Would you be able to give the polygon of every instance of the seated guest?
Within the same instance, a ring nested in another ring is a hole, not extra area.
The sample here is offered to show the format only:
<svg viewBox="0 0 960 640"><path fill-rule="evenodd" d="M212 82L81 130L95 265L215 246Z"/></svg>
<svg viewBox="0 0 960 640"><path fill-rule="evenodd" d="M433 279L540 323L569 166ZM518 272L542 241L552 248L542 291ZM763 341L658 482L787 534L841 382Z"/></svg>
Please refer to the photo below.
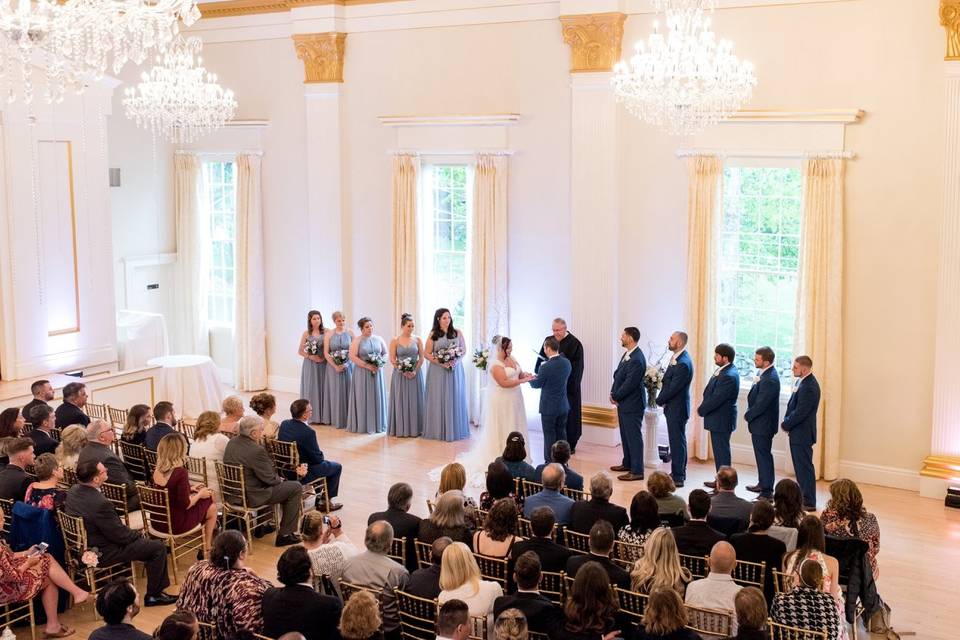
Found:
<svg viewBox="0 0 960 640"><path fill-rule="evenodd" d="M524 436L518 432L511 432L508 436L502 456L497 459L503 462L510 472L513 477L532 481L536 481L537 476L534 468L526 461L529 457L526 452Z"/></svg>
<svg viewBox="0 0 960 640"><path fill-rule="evenodd" d="M63 402L56 410L56 427L62 429L70 425L79 424L85 427L89 424L90 419L82 409L86 405L87 399L86 387L84 383L74 382L64 386L62 390Z"/></svg>
<svg viewBox="0 0 960 640"><path fill-rule="evenodd" d="M705 578L692 581L687 587L684 600L687 604L697 607L731 612L735 611L735 597L742 587L733 581L732 573L737 563L737 557L734 549L729 543L721 541L715 544L709 556L709 572ZM737 631L735 620L732 627L733 634Z"/></svg>
<svg viewBox="0 0 960 640"><path fill-rule="evenodd" d="M560 493L564 485L565 474L561 465L554 463L546 466L542 475L544 490L526 498L524 502L524 516L529 518L535 509L543 506L550 507L553 511L556 522L561 525L570 524L571 510L575 502L570 498Z"/></svg>
<svg viewBox="0 0 960 640"><path fill-rule="evenodd" d="M63 469L53 453L45 453L36 458L34 465L37 480L28 485L24 498L24 502L33 506L50 510L61 509L65 503L66 492L57 486L63 477Z"/></svg>
<svg viewBox="0 0 960 640"><path fill-rule="evenodd" d="M78 466L86 462L102 463L108 471L107 483L125 486L128 510L135 511L140 509L140 501L135 481L124 464L116 454L112 446L116 436L113 426L100 419L95 419L86 427L87 445L81 450L78 460Z"/></svg>
<svg viewBox="0 0 960 640"><path fill-rule="evenodd" d="M636 640L700 640L700 636L692 630L686 628L688 620L687 613L680 595L673 589L661 587L656 589L650 594L645 607L642 626L635 635Z"/></svg>
<svg viewBox="0 0 960 640"><path fill-rule="evenodd" d="M563 467L565 472L566 486L577 491L583 491L584 481L583 476L571 469L568 465L571 454L571 449L569 443L565 440L557 440L551 447L551 462L559 464ZM537 466L535 470L536 481L542 483L542 472L548 463L546 462Z"/></svg>
<svg viewBox="0 0 960 640"><path fill-rule="evenodd" d="M264 623L262 634L274 638L290 632L299 632L308 640L340 640L336 628L340 618L341 604L338 598L317 593L313 588L313 577L311 560L304 547L294 546L286 549L277 561L277 578L284 586L280 588L269 588L263 595L262 612Z"/></svg>
<svg viewBox="0 0 960 640"><path fill-rule="evenodd" d="M794 479L784 478L777 482L774 489L775 525L788 528L798 529L801 521L806 514L803 508L803 500L802 491L799 485Z"/></svg>
<svg viewBox="0 0 960 640"><path fill-rule="evenodd" d="M608 574L601 565L595 562L588 562L579 569L563 608L564 617L563 622L550 638L554 640L597 640L601 638L617 637L611 632L618 632L625 639L630 638L631 624L619 610L618 599L610 585Z"/></svg>
<svg viewBox="0 0 960 640"><path fill-rule="evenodd" d="M758 500L754 505L749 532L734 535L731 539L738 560L758 563L762 562L766 563L764 594L768 601L772 601L774 593L773 570L781 571L782 559L787 550L782 541L769 535L769 529L774 519L774 506L765 500Z"/></svg>
<svg viewBox="0 0 960 640"><path fill-rule="evenodd" d="M80 425L72 425L62 430L60 444L54 452L63 467L72 469L76 468L80 452L86 445L88 441L85 428Z"/></svg>
<svg viewBox="0 0 960 640"><path fill-rule="evenodd" d="M715 529L729 535L747 530L752 509L752 503L739 497L734 493L738 483L737 471L730 466L722 466L716 473L716 492L711 499L711 509L706 521Z"/></svg>
<svg viewBox="0 0 960 640"><path fill-rule="evenodd" d="M442 470L438 490L435 495L436 501L444 494L449 491L459 491L463 500L465 511L465 515L471 528L477 528L479 524L475 513L477 506L473 498L465 495L464 491L466 484L466 471L462 464L455 462L444 466Z"/></svg>
<svg viewBox="0 0 960 640"><path fill-rule="evenodd" d="M766 601L762 592L755 587L744 587L737 594L734 601L735 605L737 628L736 634L723 640L768 640L766 631L768 612Z"/></svg>
<svg viewBox="0 0 960 640"><path fill-rule="evenodd" d="M164 619L159 627L154 631L154 640L195 640L199 633L199 624L196 616L193 612L182 610L172 612Z"/></svg>
<svg viewBox="0 0 960 640"><path fill-rule="evenodd" d="M659 588L673 589L682 596L685 592L686 586L692 579L690 571L681 565L674 538L669 529L661 528L653 532L644 544L644 554L636 563L630 574L631 578L631 590L643 594L649 594Z"/></svg>
<svg viewBox="0 0 960 640"><path fill-rule="evenodd" d="M50 638L66 637L73 634L74 630L60 623L58 617L58 589L65 589L73 598L75 603L85 602L91 594L76 585L52 556L46 552L38 553L36 547L14 553L5 542L0 542L0 605L5 605L28 602L39 595L46 616L45 637ZM0 529L4 524L4 515L0 509Z"/></svg>
<svg viewBox="0 0 960 640"><path fill-rule="evenodd" d="M417 537L420 542L431 543L439 537L444 536L448 537L455 541L463 542L468 545L472 543L472 528L468 526L464 506L463 494L456 490L450 490L443 494L437 502L429 518L421 520Z"/></svg>
<svg viewBox="0 0 960 640"><path fill-rule="evenodd" d="M34 445L34 453L39 456L45 453L53 453L56 449L59 443L52 435L52 431L55 426L55 413L53 409L45 404L34 406L29 417L34 428L28 434Z"/></svg>
<svg viewBox="0 0 960 640"><path fill-rule="evenodd" d="M368 587L382 594L383 624L384 633L389 636L399 630L399 617L395 593L397 589L403 590L409 578L409 574L406 568L388 557L393 539L393 530L391 525L384 521L377 521L367 526L364 543L367 550L346 560L342 576L342 580L361 586Z"/></svg>
<svg viewBox="0 0 960 640"><path fill-rule="evenodd" d="M147 430L152 427L154 421L152 411L148 405L142 404L135 404L128 410L127 419L124 425L121 435L121 440L128 443L142 446L145 440Z"/></svg>
<svg viewBox="0 0 960 640"><path fill-rule="evenodd" d="M272 586L270 582L259 577L245 565L247 554L247 544L243 534L234 530L228 530L216 535L208 560L199 561L192 565L183 581L179 596L176 600L177 608L195 612L201 621L213 625L216 629L216 636L223 638L240 638L253 633L260 633L263 626L262 605L264 593Z"/></svg>
<svg viewBox="0 0 960 640"><path fill-rule="evenodd" d="M330 577L334 585L338 584L347 559L361 552L347 536L342 527L341 520L335 516L329 516L329 525L324 528L324 521L328 516L316 510L312 510L304 514L301 524L301 532L302 544L307 551L312 563L314 574L320 576L326 575Z"/></svg>
<svg viewBox="0 0 960 640"><path fill-rule="evenodd" d="M223 400L222 407L223 417L221 421L220 427L222 431L233 434L237 433L239 421L244 417L244 410L243 401L239 396L229 396Z"/></svg>
<svg viewBox="0 0 960 640"><path fill-rule="evenodd" d="M103 618L105 625L93 631L87 640L152 640L151 636L135 628L132 623L133 618L139 614L138 594L132 581L126 578L120 578L100 588L96 600L96 611Z"/></svg>
<svg viewBox="0 0 960 640"><path fill-rule="evenodd" d="M826 554L825 549L826 542L823 526L819 518L813 515L806 515L801 522L798 534L797 549L784 557L783 564L785 573L799 574L799 569L804 560L813 560L822 566L822 585L825 592L832 594L837 601L842 601L842 597L839 582L839 564L836 558Z"/></svg>
<svg viewBox="0 0 960 640"><path fill-rule="evenodd" d="M654 471L647 480L647 488L656 500L658 505L658 513L662 515L680 515L685 520L689 520L690 516L686 504L683 499L675 494L676 488L675 482L669 474L659 471Z"/></svg>
<svg viewBox="0 0 960 640"><path fill-rule="evenodd" d="M709 526L706 519L711 508L711 500L709 494L701 489L696 489L690 492L688 500L691 519L681 527L676 527L672 529L678 551L682 554L702 557L708 555L716 542L726 539L724 535Z"/></svg>
<svg viewBox="0 0 960 640"><path fill-rule="evenodd" d="M404 482L393 484L388 492L388 510L371 514L368 519L368 525L378 520L388 521L394 529L394 536L398 538L406 538L406 551L407 561L406 566L409 572L418 568L414 542L418 535L421 518L409 513L411 507L413 492L411 486Z"/></svg>
<svg viewBox="0 0 960 640"><path fill-rule="evenodd" d="M452 599L440 606L437 618L437 640L467 640L471 631L469 608L462 600Z"/></svg>
<svg viewBox="0 0 960 640"><path fill-rule="evenodd" d="M518 519L516 505L513 499L506 498L496 501L488 513L482 529L474 533L472 547L475 552L481 555L497 558L506 558L510 556L514 544L517 540L516 532Z"/></svg>
<svg viewBox="0 0 960 640"><path fill-rule="evenodd" d="M857 485L850 479L838 479L830 485L831 497L820 517L824 527L826 534L848 538L857 538L868 543L868 557L875 580L879 578L877 555L879 550L880 534L878 521L875 515L865 510L863 506L863 497Z"/></svg>
<svg viewBox="0 0 960 640"><path fill-rule="evenodd" d="M482 580L477 562L467 545L455 541L445 549L442 556L440 579L441 592L438 597L439 604L454 599L461 600L467 604L471 616L486 616L492 612L495 600L503 595L502 587L498 582Z"/></svg>
<svg viewBox="0 0 960 640"><path fill-rule="evenodd" d="M604 568L608 575L610 583L624 589L630 589L630 574L622 567L610 560L610 555L614 545L614 533L610 523L604 520L600 520L594 524L590 531L589 538L589 555L573 554L567 562L566 573L571 576L575 576L580 568L588 562L595 562Z"/></svg>
<svg viewBox="0 0 960 640"><path fill-rule="evenodd" d="M489 510L498 499L511 498L521 511L523 506L523 496L516 495L516 486L512 475L505 465L501 460L496 460L488 465L485 482L486 490L480 494L480 509Z"/></svg>
<svg viewBox="0 0 960 640"><path fill-rule="evenodd" d="M205 411L198 416L191 451L194 457L204 459L207 472L208 485L215 504L221 504L222 500L215 463L224 461L224 453L230 438L219 431L220 417L218 413L213 411Z"/></svg>
<svg viewBox="0 0 960 640"><path fill-rule="evenodd" d="M344 605L340 619L339 628L340 636L345 640L382 640L381 628L384 624L381 618L380 607L375 597L367 591L361 591L352 594Z"/></svg>
<svg viewBox="0 0 960 640"><path fill-rule="evenodd" d="M443 552L453 541L447 537L439 537L431 544L431 566L413 571L408 582L405 590L408 594L427 599L437 599L440 593L440 575Z"/></svg>
<svg viewBox="0 0 960 640"><path fill-rule="evenodd" d="M295 443L298 451L300 463L306 466L307 472L300 480L301 484L308 484L322 477L326 478L329 504L321 504L317 507L324 511L334 511L342 508L342 504L335 503L331 500L337 496L342 469L342 464L326 459L319 447L316 433L309 424L313 409L308 400L298 399L291 404L290 409L292 418L281 423L277 436L280 441Z"/></svg>
<svg viewBox="0 0 960 640"><path fill-rule="evenodd" d="M173 404L166 401L161 401L156 404L153 411L156 422L146 433L143 444L144 447L152 451L156 451L160 440L165 436L177 432L174 427L177 421Z"/></svg>
<svg viewBox="0 0 960 640"><path fill-rule="evenodd" d="M299 482L285 480L280 477L268 453L260 443L262 437L263 423L259 417L250 416L242 418L238 425L238 435L230 440L224 451L224 464L243 467L247 504L253 508L269 504L282 504L282 513L280 525L275 544L279 547L297 543L299 539L294 530L300 513L302 497L302 486Z"/></svg>
<svg viewBox="0 0 960 640"><path fill-rule="evenodd" d="M191 487L186 462L187 462L186 441L180 434L170 434L161 439L158 448L156 466L152 476L152 483L156 488L165 489L167 493L170 518L173 531L168 533L181 534L190 531L199 525L203 527L203 553L209 553L217 520L217 507L212 498L212 493L203 485ZM166 523L156 520L151 521L153 528L162 533L166 533Z"/></svg>
<svg viewBox="0 0 960 640"><path fill-rule="evenodd" d="M798 581L795 587L787 592L776 595L770 609L770 617L778 623L804 629L826 632L828 640L841 640L845 635L845 626L841 620L836 601L827 592L824 583L824 573L820 563L812 559L804 559L798 565Z"/></svg>
<svg viewBox="0 0 960 640"><path fill-rule="evenodd" d="M33 410L39 406L49 407L49 403L54 399L55 394L52 386L49 380L42 379L33 382L30 388L33 399L21 408L21 413L24 419L32 424L36 429L37 423L33 417Z"/></svg>
<svg viewBox="0 0 960 640"><path fill-rule="evenodd" d="M510 608L495 617L493 633L494 640L527 640L529 631L527 620L525 614L516 608Z"/></svg>
<svg viewBox="0 0 960 640"><path fill-rule="evenodd" d="M249 406L264 422L264 433L265 437L276 438L279 428L279 424L272 419L276 412L276 399L274 395L266 392L261 392L252 396L249 402Z"/></svg>
<svg viewBox="0 0 960 640"><path fill-rule="evenodd" d="M540 560L541 570L555 573L565 571L567 562L573 552L566 547L555 542L552 536L555 528L555 521L552 509L548 507L539 507L532 512L530 519L533 537L526 540L520 540L513 546L512 558L515 562L520 555L528 551L534 552Z"/></svg>
<svg viewBox="0 0 960 640"><path fill-rule="evenodd" d="M612 491L612 483L610 478L605 472L599 472L590 478L590 488L591 498L587 501L576 501L572 506L570 512L570 528L574 531L587 534L598 520L605 520L613 527L615 531L619 531L629 524L626 509L609 501Z"/></svg>
<svg viewBox="0 0 960 640"><path fill-rule="evenodd" d="M499 597L494 602L494 616L498 617L509 609L517 609L524 614L530 631L547 634L552 634L562 621L562 610L539 592L538 587L541 576L541 567L539 559L534 552L525 552L514 563L514 581L517 586L516 593Z"/></svg>
<svg viewBox="0 0 960 640"><path fill-rule="evenodd" d="M76 471L78 483L70 488L67 494L65 509L68 515L82 517L87 533L88 546L100 550L99 566L104 567L117 563L144 562L147 578L147 591L144 601L145 606L170 605L177 599L163 591L169 585L166 557L166 544L160 540L149 540L142 537L141 533L130 529L123 524L112 504L102 495L100 488L107 480L107 471L103 463L88 461L78 464Z"/></svg>
<svg viewBox="0 0 960 640"><path fill-rule="evenodd" d="M19 409L14 407L3 410L0 414L0 467L5 466L10 461L5 451L7 444L20 437L25 421L21 416Z"/></svg>
<svg viewBox="0 0 960 640"><path fill-rule="evenodd" d="M639 491L632 498L630 508L630 522L619 530L617 538L621 541L637 545L642 545L653 531L661 527L657 501L649 491ZM630 557L623 559L635 560L639 558L640 553L634 553Z"/></svg>
<svg viewBox="0 0 960 640"><path fill-rule="evenodd" d="M10 438L6 444L6 452L10 462L0 472L0 498L22 501L31 480L24 469L34 463L33 442L30 438Z"/></svg>

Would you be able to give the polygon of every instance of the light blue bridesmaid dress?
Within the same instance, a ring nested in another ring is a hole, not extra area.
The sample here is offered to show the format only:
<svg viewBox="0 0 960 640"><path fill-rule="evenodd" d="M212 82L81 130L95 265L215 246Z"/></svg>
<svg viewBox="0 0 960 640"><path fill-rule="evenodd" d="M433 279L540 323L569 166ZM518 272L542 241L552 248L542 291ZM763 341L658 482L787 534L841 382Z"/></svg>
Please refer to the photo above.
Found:
<svg viewBox="0 0 960 640"><path fill-rule="evenodd" d="M347 425L353 370L353 364L348 359L345 365L345 370L340 374L331 366L325 377L325 389L326 393L323 404L324 412L321 419L323 423L333 425L340 429L344 429ZM340 333L334 332L330 339L329 354L339 350L349 351L351 340L351 335L347 331Z"/></svg>
<svg viewBox="0 0 960 640"><path fill-rule="evenodd" d="M421 435L423 431L424 400L425 392L423 367L420 367L413 378L408 378L398 369L394 369L391 380L389 410L389 435L404 437L416 437ZM399 362L408 358L415 363L422 357L416 340L412 340L410 345L405 346L397 342L396 351L396 357Z"/></svg>
<svg viewBox="0 0 960 640"><path fill-rule="evenodd" d="M313 421L322 422L324 405L323 400L325 381L326 363L324 359L320 364L304 357L301 374L300 397L309 401L313 409ZM324 339L323 335L319 336L308 335L306 342L319 345L318 354L320 358L324 357L323 345Z"/></svg>
<svg viewBox="0 0 960 640"><path fill-rule="evenodd" d="M378 368L375 374L359 367L354 370L348 413L347 430L353 433L382 433L387 429L387 409L383 367ZM386 360L387 351L382 339L375 335L368 338L361 338L358 347L358 357L365 362L371 353L379 353Z"/></svg>
<svg viewBox="0 0 960 640"><path fill-rule="evenodd" d="M463 369L463 358L461 357L452 369L430 364L426 378L426 407L423 438L451 441L467 438L469 434L465 377ZM432 342L434 351L458 345L465 350L465 345L460 337L450 339L444 336Z"/></svg>

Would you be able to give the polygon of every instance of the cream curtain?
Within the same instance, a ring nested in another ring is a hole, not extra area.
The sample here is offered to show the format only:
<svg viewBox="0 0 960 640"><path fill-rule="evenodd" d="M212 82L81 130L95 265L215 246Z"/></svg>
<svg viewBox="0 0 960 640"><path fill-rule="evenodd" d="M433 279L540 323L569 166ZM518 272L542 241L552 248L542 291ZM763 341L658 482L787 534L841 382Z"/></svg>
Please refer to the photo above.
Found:
<svg viewBox="0 0 960 640"><path fill-rule="evenodd" d="M410 154L398 154L393 156L393 198L392 202L393 252L393 312L390 326L398 325L401 314L405 312L417 314L420 309L418 278L417 206L420 159ZM417 318L425 327L429 325L430 318Z"/></svg>
<svg viewBox="0 0 960 640"><path fill-rule="evenodd" d="M472 349L489 343L493 335L499 334L503 335L509 333L507 261L508 251L508 199L509 157L502 155L480 154L477 158L473 189L472 278L470 295L472 303ZM474 375L471 384L471 415L474 421L479 421L480 393L480 375Z"/></svg>
<svg viewBox="0 0 960 640"><path fill-rule="evenodd" d="M834 479L839 475L839 445L842 414L842 332L844 189L845 160L837 158L812 158L804 162L804 196L798 298L796 355L805 354L812 358L822 394L818 415L818 437L814 456L819 478Z"/></svg>
<svg viewBox="0 0 960 640"><path fill-rule="evenodd" d="M688 184L688 226L687 295L685 321L688 335L688 352L693 362L694 374L692 385L692 446L690 450L696 459L707 460L709 438L703 427L703 421L695 412L702 399L702 392L714 369L712 355L717 334L714 322L716 299L716 271L720 221L719 198L723 164L719 158L712 156L696 156L687 160Z"/></svg>
<svg viewBox="0 0 960 640"><path fill-rule="evenodd" d="M177 153L174 157L174 203L177 238L177 262L176 275L178 304L176 305L177 349L180 353L200 354L205 355L209 353L209 341L207 327L207 293L208 265L207 250L204 240L209 234L208 223L203 205L202 166L198 156L190 153Z"/></svg>
<svg viewBox="0 0 960 640"><path fill-rule="evenodd" d="M236 157L237 175L236 218L237 222L236 255L235 353L234 386L241 391L266 389L267 383L264 285L264 261L261 194L261 157L259 153L242 153Z"/></svg>

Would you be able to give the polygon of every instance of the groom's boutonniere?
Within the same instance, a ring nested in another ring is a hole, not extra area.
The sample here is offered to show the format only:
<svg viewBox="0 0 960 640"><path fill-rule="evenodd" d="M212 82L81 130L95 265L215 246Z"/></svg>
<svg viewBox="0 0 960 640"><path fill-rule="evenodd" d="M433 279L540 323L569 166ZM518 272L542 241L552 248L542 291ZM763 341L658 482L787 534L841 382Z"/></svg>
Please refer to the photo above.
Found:
<svg viewBox="0 0 960 640"><path fill-rule="evenodd" d="M753 384L756 385L760 380L760 375L754 375L753 378Z"/></svg>

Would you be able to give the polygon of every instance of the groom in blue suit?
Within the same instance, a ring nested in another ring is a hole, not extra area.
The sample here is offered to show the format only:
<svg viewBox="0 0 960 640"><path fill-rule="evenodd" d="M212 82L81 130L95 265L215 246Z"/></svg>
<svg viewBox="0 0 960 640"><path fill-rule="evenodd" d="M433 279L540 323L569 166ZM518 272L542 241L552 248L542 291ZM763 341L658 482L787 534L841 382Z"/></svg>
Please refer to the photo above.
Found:
<svg viewBox="0 0 960 640"><path fill-rule="evenodd" d="M803 495L804 509L811 512L816 510L816 487L815 470L813 462L813 447L817 438L817 413L821 397L821 391L818 381L811 372L812 360L808 356L802 355L794 359L792 371L796 380L793 391L788 402L782 425L783 430L788 433L790 450L797 481L801 488Z"/></svg>
<svg viewBox="0 0 960 640"><path fill-rule="evenodd" d="M661 388L656 400L657 404L663 407L668 429L669 444L671 457L671 477L678 488L684 486L688 458L686 434L686 426L690 413L690 387L693 376L692 360L686 350L688 337L685 332L677 331L670 336L668 347L674 355L663 376Z"/></svg>
<svg viewBox="0 0 960 640"><path fill-rule="evenodd" d="M761 498L772 499L775 479L775 471L772 453L772 441L778 430L779 418L780 384L779 376L774 366L775 356L774 351L769 347L764 346L757 349L754 358L754 363L759 373L748 395L748 408L744 416L750 432L757 465L759 480L756 485L748 486L748 490L760 494Z"/></svg>
<svg viewBox="0 0 960 640"><path fill-rule="evenodd" d="M610 395L611 404L616 405L623 453L622 464L611 467L611 470L625 472L617 478L626 481L636 481L644 479L644 449L642 432L646 393L644 382L647 367L645 357L637 345L641 332L635 327L626 327L621 336L621 344L626 350L614 374L614 379Z"/></svg>
<svg viewBox="0 0 960 640"><path fill-rule="evenodd" d="M568 359L559 354L560 344L554 336L545 338L543 349L547 359L540 365L537 377L530 380L531 387L541 389L539 408L543 433L544 461L549 464L551 458L551 447L557 440L567 440L566 425L570 406L567 395L567 382L572 370L572 365Z"/></svg>
<svg viewBox="0 0 960 640"><path fill-rule="evenodd" d="M704 390L702 401L696 412L703 418L705 430L709 431L717 471L724 466L731 466L730 437L736 427L737 413L737 402L740 386L740 378L738 370L733 364L735 357L735 350L729 344L721 343L715 347L714 361L717 368ZM710 488L716 488L715 480L703 483Z"/></svg>

